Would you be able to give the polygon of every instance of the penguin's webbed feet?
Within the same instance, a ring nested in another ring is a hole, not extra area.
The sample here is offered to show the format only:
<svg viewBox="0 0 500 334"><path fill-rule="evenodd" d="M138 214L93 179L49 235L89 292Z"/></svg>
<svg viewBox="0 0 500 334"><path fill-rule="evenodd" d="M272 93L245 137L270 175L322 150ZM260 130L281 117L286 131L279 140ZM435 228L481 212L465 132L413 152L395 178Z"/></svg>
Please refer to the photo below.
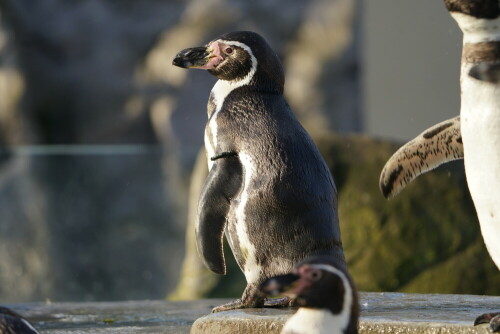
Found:
<svg viewBox="0 0 500 334"><path fill-rule="evenodd" d="M219 312L232 310L246 308L254 308L263 307L264 305L263 301L261 302L245 302L241 299L237 299L228 303L217 306L212 309L212 313L217 313Z"/></svg>
<svg viewBox="0 0 500 334"><path fill-rule="evenodd" d="M264 307L275 308L286 307L291 306L292 301L287 297L282 298L278 298L266 299L264 301L260 300L251 301L247 300L246 302L241 299L238 299L222 305L217 306L212 309L212 313L216 313L224 311L239 309L246 308L260 308Z"/></svg>
<svg viewBox="0 0 500 334"><path fill-rule="evenodd" d="M272 298L266 299L264 303L264 307L274 308L278 308L285 307L294 306L294 302L288 297L283 297L281 298Z"/></svg>
<svg viewBox="0 0 500 334"><path fill-rule="evenodd" d="M282 298L278 298L268 299L253 285L248 284L241 298L219 306L213 308L212 313L245 308L251 308L274 307L285 307L290 306L290 298L286 297Z"/></svg>
<svg viewBox="0 0 500 334"><path fill-rule="evenodd" d="M489 323L491 331L494 332L500 332L500 312L495 312L497 313L487 313L483 314L475 319L474 324L475 326L480 324Z"/></svg>

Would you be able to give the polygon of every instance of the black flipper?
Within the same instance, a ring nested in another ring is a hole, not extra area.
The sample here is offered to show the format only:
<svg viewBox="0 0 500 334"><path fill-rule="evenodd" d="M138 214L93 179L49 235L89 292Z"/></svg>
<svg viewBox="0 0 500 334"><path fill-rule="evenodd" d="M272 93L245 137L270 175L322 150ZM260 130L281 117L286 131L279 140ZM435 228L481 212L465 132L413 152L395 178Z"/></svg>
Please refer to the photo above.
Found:
<svg viewBox="0 0 500 334"><path fill-rule="evenodd" d="M226 274L226 269L223 251L223 236L232 199L239 193L242 183L242 167L237 155L229 155L216 160L211 169L203 187L198 206L198 218L195 228L198 251L205 265L214 272L220 274Z"/></svg>

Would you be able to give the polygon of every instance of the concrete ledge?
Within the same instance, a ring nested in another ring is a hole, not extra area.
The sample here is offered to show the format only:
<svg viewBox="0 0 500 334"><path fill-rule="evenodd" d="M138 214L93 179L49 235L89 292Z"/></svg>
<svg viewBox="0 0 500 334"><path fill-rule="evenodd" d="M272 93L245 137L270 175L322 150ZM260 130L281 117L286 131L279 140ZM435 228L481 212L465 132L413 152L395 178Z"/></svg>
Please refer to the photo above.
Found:
<svg viewBox="0 0 500 334"><path fill-rule="evenodd" d="M26 317L42 333L60 334L93 333L103 334L120 333L167 333L186 334L209 333L213 334L234 333L278 333L283 325L295 310L291 309L249 309L210 314L211 308L229 300L201 300L186 302L147 301L71 303L35 303L7 305ZM490 333L487 325L472 327L475 317L483 313L500 310L500 297L460 295L438 295L379 293L361 293L361 310L360 333L409 334Z"/></svg>
<svg viewBox="0 0 500 334"><path fill-rule="evenodd" d="M413 294L383 293L361 293L360 298L361 308L360 333L367 334L382 333L386 334L423 333L429 334L464 333L490 333L486 325L474 327L472 324L476 316L491 311L500 310L500 297L460 295L435 295ZM283 325L294 310L290 309L267 309L261 310L249 309L247 310L239 310L207 315L195 321L191 330L191 334L206 333L226 334L233 333L278 333Z"/></svg>

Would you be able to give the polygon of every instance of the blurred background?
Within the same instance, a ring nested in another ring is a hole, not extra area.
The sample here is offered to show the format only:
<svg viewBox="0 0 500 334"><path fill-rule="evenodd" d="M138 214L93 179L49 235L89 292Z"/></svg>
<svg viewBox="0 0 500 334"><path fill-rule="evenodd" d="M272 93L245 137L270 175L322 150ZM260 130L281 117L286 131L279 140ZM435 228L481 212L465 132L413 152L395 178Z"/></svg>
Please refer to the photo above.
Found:
<svg viewBox="0 0 500 334"><path fill-rule="evenodd" d="M204 71L188 71L171 66L174 55L183 48L204 44L226 31L251 30L261 33L279 54L286 69L286 97L298 117L316 141L334 175L339 192L341 228L345 252L352 275L361 290L447 293L500 294L500 274L486 252L479 230L477 219L466 187L462 162L454 162L418 179L399 196L387 202L378 191L378 177L384 163L399 146L433 124L459 114L459 74L461 33L441 1L283 0L264 1L218 0L123 0L119 1L81 0L0 0L0 302L156 299L194 299L208 297L239 297L245 285L244 277L232 261L225 277L210 274L200 263L194 248L193 212L207 168L202 146L208 95L215 79Z"/></svg>

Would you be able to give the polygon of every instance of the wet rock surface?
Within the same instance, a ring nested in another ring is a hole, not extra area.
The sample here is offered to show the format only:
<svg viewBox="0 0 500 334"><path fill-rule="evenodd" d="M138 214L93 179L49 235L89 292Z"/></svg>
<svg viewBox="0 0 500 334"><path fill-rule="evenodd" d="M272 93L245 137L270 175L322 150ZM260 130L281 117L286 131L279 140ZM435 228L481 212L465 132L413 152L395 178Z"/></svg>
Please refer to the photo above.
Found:
<svg viewBox="0 0 500 334"><path fill-rule="evenodd" d="M278 333L284 323L294 310L290 308L284 309L253 309L239 310L210 314L211 308L226 301L219 299L205 299L205 300L177 302L161 301L102 302L90 303L33 303L8 305L29 319L36 328L42 333L194 333ZM380 293L361 293L361 310L360 333L489 333L486 325L472 326L475 316L500 308L500 297L486 296L422 294Z"/></svg>
<svg viewBox="0 0 500 334"><path fill-rule="evenodd" d="M360 293L361 315L359 330L361 334L366 333L489 333L487 325L473 327L474 318L478 315L500 307L500 297L463 295L415 294L389 293ZM278 333L284 323L293 312L293 309L247 309L211 314L198 319L193 325L191 333Z"/></svg>
<svg viewBox="0 0 500 334"><path fill-rule="evenodd" d="M209 313L212 307L226 300L210 299L190 302L144 301L115 302L61 303L33 303L8 305L24 316L42 333L60 334L67 333L189 333L192 323L198 318Z"/></svg>

